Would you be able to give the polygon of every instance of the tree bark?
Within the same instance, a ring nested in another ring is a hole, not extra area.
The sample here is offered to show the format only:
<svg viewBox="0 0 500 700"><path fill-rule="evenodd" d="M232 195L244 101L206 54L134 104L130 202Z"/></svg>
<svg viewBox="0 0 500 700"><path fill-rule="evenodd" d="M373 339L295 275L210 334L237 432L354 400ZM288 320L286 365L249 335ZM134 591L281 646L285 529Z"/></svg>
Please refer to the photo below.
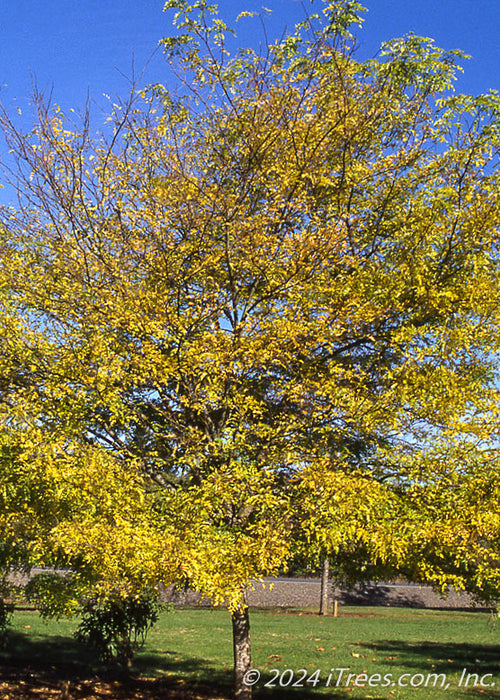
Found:
<svg viewBox="0 0 500 700"><path fill-rule="evenodd" d="M320 611L319 612L320 615L328 615L329 609L329 560L326 556L323 561L323 565L321 581Z"/></svg>
<svg viewBox="0 0 500 700"><path fill-rule="evenodd" d="M245 673L251 669L250 625L249 618L249 610L247 606L232 613L233 642L234 662L234 696L235 700L251 700L252 696L252 687L244 684Z"/></svg>

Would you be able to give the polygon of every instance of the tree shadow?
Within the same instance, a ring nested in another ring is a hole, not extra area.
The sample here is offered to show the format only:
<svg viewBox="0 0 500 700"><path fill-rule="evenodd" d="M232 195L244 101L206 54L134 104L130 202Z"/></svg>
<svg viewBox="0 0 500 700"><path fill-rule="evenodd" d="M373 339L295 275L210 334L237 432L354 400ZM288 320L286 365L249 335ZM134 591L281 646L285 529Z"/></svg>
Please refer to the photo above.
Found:
<svg viewBox="0 0 500 700"><path fill-rule="evenodd" d="M409 594L403 589L395 591L389 588L380 585L371 587L355 586L348 590L342 590L336 593L336 598L341 605L352 606L368 606L422 608L422 601L413 594Z"/></svg>
<svg viewBox="0 0 500 700"><path fill-rule="evenodd" d="M159 652L139 653L134 660L132 667L133 676L148 677L158 677L164 681L180 682L193 683L198 687L213 692L230 695L232 687L232 668L222 669L215 667L211 661L196 657L189 658L177 656L175 650L167 650ZM211 679L208 686L207 679Z"/></svg>
<svg viewBox="0 0 500 700"><path fill-rule="evenodd" d="M161 663L176 679L187 679L191 682L196 683L198 688L202 688L216 694L232 697L232 667L224 670L216 668L208 661L199 658L175 658L175 652L168 650L160 653L146 654L139 654L134 663L134 669L142 675L156 675L162 671ZM256 700L312 700L316 698L325 698L325 693L321 689L321 682L316 689L311 686L307 686L303 688L283 687L265 687L266 679L263 672L263 679L253 687L253 695ZM342 700L352 697L352 693L335 688L335 699ZM174 659L165 660L165 655L174 654ZM379 698L373 695L373 700L384 700L382 696ZM210 688L206 684L206 678L210 678Z"/></svg>
<svg viewBox="0 0 500 700"><path fill-rule="evenodd" d="M10 630L6 647L0 651L0 698L4 683L10 692L9 697L25 700L66 697L70 700L84 700L94 698L113 700L185 700L196 697L206 700L231 697L232 669L215 667L211 661L203 658L182 656L173 649L147 651L138 654L131 669L131 678L124 678L120 671L98 663L94 655L81 643L69 636L32 637L22 631ZM500 700L500 687L479 688L472 675L468 685L457 688L456 681L465 668L468 674L477 674L479 679L492 674L491 680L498 681L500 676L500 661L497 644L419 641L409 642L391 639L359 643L380 659L396 680L402 673L429 674L445 674L451 679L450 698L454 688L463 698L476 697L480 691L484 697ZM283 687L265 687L264 676L254 688L255 700L310 700L325 697L324 683L303 688ZM340 700L352 697L352 689L335 688L335 697ZM370 690L370 699L381 700L388 697L381 688Z"/></svg>
<svg viewBox="0 0 500 700"><path fill-rule="evenodd" d="M353 694L348 690L343 690L336 687L331 689L331 694L325 694L325 689L303 688L264 688L254 687L254 696L255 700L317 700L334 697L337 700L342 700L353 699ZM376 690L372 689L369 696L371 700L387 700L387 695L375 695ZM356 694L356 700L363 700L360 696Z"/></svg>
<svg viewBox="0 0 500 700"><path fill-rule="evenodd" d="M8 697L25 700L63 697L69 700L103 698L110 700L158 700L164 698L170 700L198 698L230 697L232 678L231 673L225 673L200 658L168 660L165 653L138 654L130 670L130 675L125 676L120 668L99 663L92 651L79 641L69 636L56 636L33 638L21 632L9 630L4 648L0 650L0 697L4 697L1 692L8 688Z"/></svg>
<svg viewBox="0 0 500 700"><path fill-rule="evenodd" d="M382 584L358 583L348 589L336 588L332 595L341 605L360 606L400 607L420 609L484 611L490 609L475 601L469 596L462 592L452 591L447 594L439 594L429 586Z"/></svg>
<svg viewBox="0 0 500 700"><path fill-rule="evenodd" d="M392 672L394 679L409 670L419 674L443 674L463 679L461 686L451 680L450 693L453 688L460 693L460 697L478 697L478 692L484 693L483 697L500 699L500 687L496 689L500 675L500 658L498 652L498 645L457 642L449 642L445 643L428 641L420 642L406 642L399 640L381 640L359 645L381 656L386 655L384 664L395 667ZM480 678L485 678L485 687L480 687Z"/></svg>
<svg viewBox="0 0 500 700"><path fill-rule="evenodd" d="M22 632L10 630L6 647L0 651L0 698L3 690L8 689L8 697L25 700L45 700L62 697L72 700L167 700L190 700L195 697L205 700L232 698L232 668L219 669L206 659L180 657L175 650L139 653L133 663L130 677L124 678L118 669L108 668L96 662L95 656L82 644L69 636L55 636L36 638ZM311 700L325 696L320 686L300 688L283 687L265 688L264 679L254 687L255 700ZM353 695L336 687L335 694L336 700L346 700ZM384 700L384 696L373 695L373 700Z"/></svg>
<svg viewBox="0 0 500 700"><path fill-rule="evenodd" d="M32 669L34 671L45 671L49 675L53 673L62 679L78 677L85 677L97 670L94 655L82 644L71 637L53 635L39 639L33 639L29 635L9 629L6 638L5 645L0 651L0 667Z"/></svg>

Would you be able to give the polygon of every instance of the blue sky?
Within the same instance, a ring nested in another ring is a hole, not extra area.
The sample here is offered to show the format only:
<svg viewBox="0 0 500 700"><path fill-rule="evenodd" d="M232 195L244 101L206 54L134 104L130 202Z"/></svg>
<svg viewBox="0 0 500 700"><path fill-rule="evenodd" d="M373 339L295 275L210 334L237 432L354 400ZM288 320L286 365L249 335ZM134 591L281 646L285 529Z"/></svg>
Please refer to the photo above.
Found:
<svg viewBox="0 0 500 700"><path fill-rule="evenodd" d="M64 107L82 108L88 92L95 101L104 105L103 93L113 96L127 93L127 82L121 73L131 76L133 63L139 74L154 52L161 37L170 34L171 16L163 13L163 0L33 0L3 0L0 5L0 100L7 106L28 104L33 77L41 88L52 88L53 100ZM410 32L434 38L437 44L447 49L459 48L472 55L458 84L460 92L482 93L490 88L500 89L500 0L365 0L368 11L364 25L358 35L362 57L374 55L383 40ZM303 16L303 6L310 8L309 1L289 0L222 0L219 4L222 16L232 21L242 9L259 10L263 4L274 11L267 21L269 39L275 38L287 24L291 26ZM258 43L264 36L257 20L243 20L236 26L241 44ZM145 72L143 82L161 82L167 75L160 53L156 53Z"/></svg>

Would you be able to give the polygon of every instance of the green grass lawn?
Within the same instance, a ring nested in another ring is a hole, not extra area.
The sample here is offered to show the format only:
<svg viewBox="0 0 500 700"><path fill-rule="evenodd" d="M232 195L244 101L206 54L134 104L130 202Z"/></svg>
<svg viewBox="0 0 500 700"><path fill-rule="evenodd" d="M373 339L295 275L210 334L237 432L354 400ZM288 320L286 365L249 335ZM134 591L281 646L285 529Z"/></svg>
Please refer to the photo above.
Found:
<svg viewBox="0 0 500 700"><path fill-rule="evenodd" d="M477 697L500 698L500 623L492 627L487 613L476 613L385 608L342 608L340 617L321 618L314 614L277 612L254 610L251 614L253 665L262 675L255 688L257 698L401 698L429 698L433 700ZM144 677L170 676L213 687L222 693L229 693L231 681L232 650L230 617L226 611L201 609L180 609L163 615L134 662L133 673ZM99 670L92 658L71 636L77 624L73 621L45 622L32 612L16 612L11 641L1 657L8 662L23 658L27 666L64 666L66 674L82 677ZM458 682L465 668L484 682L483 688L470 676L468 687ZM340 668L347 668L336 687ZM346 687L348 673L357 674L357 679L353 676ZM265 686L275 677L274 687Z"/></svg>

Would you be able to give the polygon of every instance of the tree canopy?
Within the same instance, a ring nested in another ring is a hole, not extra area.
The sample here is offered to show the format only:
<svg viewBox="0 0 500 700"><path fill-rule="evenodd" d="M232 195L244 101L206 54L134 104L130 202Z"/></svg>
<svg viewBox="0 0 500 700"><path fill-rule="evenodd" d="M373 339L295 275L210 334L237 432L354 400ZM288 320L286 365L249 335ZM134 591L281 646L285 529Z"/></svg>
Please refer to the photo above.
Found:
<svg viewBox="0 0 500 700"><path fill-rule="evenodd" d="M476 588L485 576L484 549L498 541L498 525L490 510L497 499L498 198L499 97L493 93L476 97L453 94L453 83L463 55L438 49L431 40L411 35L385 43L376 59L358 60L351 31L363 12L358 2L325 2L322 10L261 54L246 49L231 57L224 41L229 29L209 4L170 0L165 9L176 9L176 35L162 41L176 80L147 88L115 108L107 133L94 135L86 118L80 126L38 96L36 125L24 135L4 111L0 121L17 166L9 173L19 192L19 207L3 209L0 286L5 333L1 343L2 428L7 438L22 443L23 430L39 430L49 446L23 445L24 454L73 489L85 489L80 515L61 517L49 539L72 564L93 567L97 580L109 580L109 571L138 584L184 580L232 611L236 632L247 624L244 592L250 580L277 572L300 547L348 558L362 550L368 563L384 562L442 583L466 581L467 558L477 556ZM245 698L241 680L246 666L239 655L237 695ZM51 458L51 443L61 449L61 461Z"/></svg>

